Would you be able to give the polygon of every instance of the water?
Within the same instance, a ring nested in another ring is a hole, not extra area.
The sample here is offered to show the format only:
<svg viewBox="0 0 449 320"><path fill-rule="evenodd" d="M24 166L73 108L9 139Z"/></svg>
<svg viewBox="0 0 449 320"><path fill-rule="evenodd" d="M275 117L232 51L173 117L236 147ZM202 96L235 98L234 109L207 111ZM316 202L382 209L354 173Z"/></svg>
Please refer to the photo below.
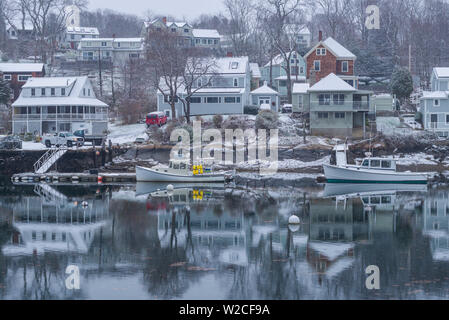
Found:
<svg viewBox="0 0 449 320"><path fill-rule="evenodd" d="M21 187L8 185L0 186L0 299L449 299L449 197L447 188L428 188L421 186L370 186L330 185L304 189L262 189L255 191L231 191L213 186L178 186L170 196L165 191L153 192L162 186L141 184L128 186L58 186L38 185ZM380 290L367 290L365 268L374 264L380 269ZM80 273L80 290L70 290L66 287L67 265L79 266ZM287 220L292 213L301 218L301 226L289 228Z"/></svg>

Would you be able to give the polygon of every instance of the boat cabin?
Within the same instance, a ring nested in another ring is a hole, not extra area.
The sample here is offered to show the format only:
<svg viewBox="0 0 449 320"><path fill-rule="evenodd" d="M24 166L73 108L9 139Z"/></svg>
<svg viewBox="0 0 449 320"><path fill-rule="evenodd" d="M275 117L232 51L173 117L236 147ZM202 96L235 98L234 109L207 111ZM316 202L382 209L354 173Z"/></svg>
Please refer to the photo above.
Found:
<svg viewBox="0 0 449 320"><path fill-rule="evenodd" d="M385 170L389 170L396 171L396 161L395 159L387 158L367 158L362 161L362 162L360 166L361 168L368 169Z"/></svg>

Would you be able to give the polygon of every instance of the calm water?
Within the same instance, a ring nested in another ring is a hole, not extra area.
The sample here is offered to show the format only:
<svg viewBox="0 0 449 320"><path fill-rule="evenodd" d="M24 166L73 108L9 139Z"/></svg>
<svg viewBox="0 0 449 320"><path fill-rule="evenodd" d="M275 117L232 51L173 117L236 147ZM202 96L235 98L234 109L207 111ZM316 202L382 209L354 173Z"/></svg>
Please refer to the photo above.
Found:
<svg viewBox="0 0 449 320"><path fill-rule="evenodd" d="M330 185L306 189L271 189L259 190L251 195L212 186L179 186L169 195L164 191L156 191L160 186L140 184L136 186L110 187L105 186L73 187L38 185L22 187L0 185L0 299L7 299L449 299L449 189L417 186L364 186ZM65 285L67 265L77 265L80 271L80 290L68 290ZM380 270L380 290L367 290L365 268L376 264ZM302 223L297 229L288 227L287 222L291 214L299 215Z"/></svg>

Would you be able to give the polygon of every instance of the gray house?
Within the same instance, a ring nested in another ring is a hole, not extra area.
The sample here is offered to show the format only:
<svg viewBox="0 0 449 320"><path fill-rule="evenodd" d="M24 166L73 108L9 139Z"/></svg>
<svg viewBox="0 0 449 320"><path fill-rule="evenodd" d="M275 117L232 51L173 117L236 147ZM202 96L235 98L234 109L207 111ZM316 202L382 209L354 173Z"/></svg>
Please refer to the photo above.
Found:
<svg viewBox="0 0 449 320"><path fill-rule="evenodd" d="M421 113L423 126L425 130L433 131L440 136L449 137L449 68L434 68L431 77L431 91L424 91L420 100L420 104L418 110Z"/></svg>
<svg viewBox="0 0 449 320"><path fill-rule="evenodd" d="M221 58L209 58L206 63L214 66L211 70L211 74L202 74L193 88L194 94L190 99L191 105L191 115L239 114L243 114L244 110L244 106L250 104L250 95L251 75L248 57L225 57ZM164 111L167 115L171 116L171 107L169 101L168 90L158 91L157 98L158 111ZM183 105L180 99L184 99L187 94L181 83L181 87L178 92L179 99L175 100L176 116L185 116ZM208 87L203 87L203 83L208 83ZM161 84L163 83L161 78Z"/></svg>
<svg viewBox="0 0 449 320"><path fill-rule="evenodd" d="M339 77L332 73L308 89L306 94L302 94L304 100L302 100L304 111L310 113L310 129L312 135L319 135L344 138L349 137L355 137L359 138L364 136L366 119L369 112L373 112L374 107L370 98L374 94L370 91L357 90Z"/></svg>
<svg viewBox="0 0 449 320"><path fill-rule="evenodd" d="M265 81L263 86L260 87L256 89L251 92L251 97L252 105L255 105L260 106L263 104L269 105L271 108L271 110L277 112L279 109L279 93L273 89L269 87L266 81Z"/></svg>

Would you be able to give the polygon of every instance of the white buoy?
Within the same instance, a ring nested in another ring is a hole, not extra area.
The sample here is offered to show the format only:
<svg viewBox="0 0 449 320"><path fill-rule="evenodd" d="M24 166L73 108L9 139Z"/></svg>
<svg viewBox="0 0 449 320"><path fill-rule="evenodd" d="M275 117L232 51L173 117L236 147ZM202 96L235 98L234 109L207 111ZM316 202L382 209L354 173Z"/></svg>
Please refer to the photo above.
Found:
<svg viewBox="0 0 449 320"><path fill-rule="evenodd" d="M297 232L300 228L299 224L289 224L288 229L289 227L289 230L293 233Z"/></svg>
<svg viewBox="0 0 449 320"><path fill-rule="evenodd" d="M88 207L88 202L87 201L83 201L81 205L83 206L81 207Z"/></svg>
<svg viewBox="0 0 449 320"><path fill-rule="evenodd" d="M169 186L168 184L166 188L168 192L169 190L170 192L174 190L174 186L172 184L169 184Z"/></svg>
<svg viewBox="0 0 449 320"><path fill-rule="evenodd" d="M298 216L294 215L293 215L289 217L288 222L288 223L292 225L296 225L300 224L300 220Z"/></svg>

